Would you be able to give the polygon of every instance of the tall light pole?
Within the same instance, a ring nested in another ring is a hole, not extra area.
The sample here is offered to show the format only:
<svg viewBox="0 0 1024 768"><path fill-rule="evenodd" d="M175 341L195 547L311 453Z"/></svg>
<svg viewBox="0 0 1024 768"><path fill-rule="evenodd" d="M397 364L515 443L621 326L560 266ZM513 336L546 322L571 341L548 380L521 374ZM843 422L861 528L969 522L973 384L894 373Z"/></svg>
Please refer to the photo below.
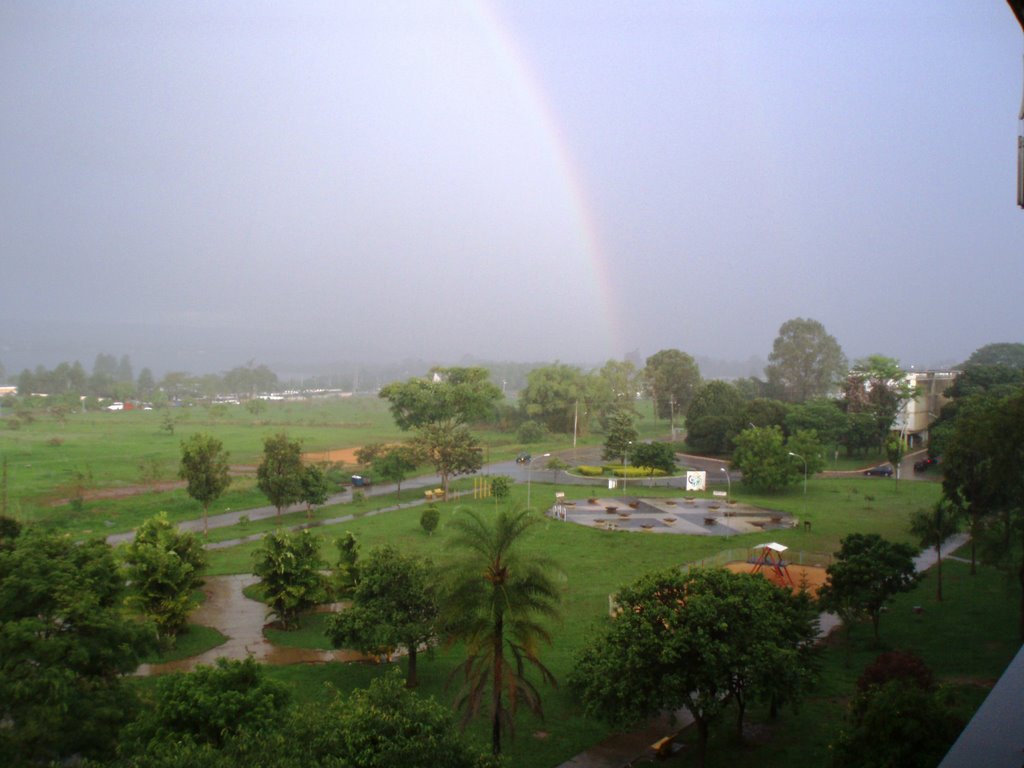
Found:
<svg viewBox="0 0 1024 768"><path fill-rule="evenodd" d="M627 474L628 464L628 452L629 448L633 443L633 441L627 441L626 448L623 455L623 476L622 489L624 494L626 487Z"/></svg>
<svg viewBox="0 0 1024 768"><path fill-rule="evenodd" d="M724 472L727 477L727 499L731 499L731 477L726 467L720 467L720 471Z"/></svg>
<svg viewBox="0 0 1024 768"><path fill-rule="evenodd" d="M803 461L804 465L804 477L803 494L806 501L807 483L807 464L806 459L802 456L791 451L787 455L799 458Z"/></svg>
<svg viewBox="0 0 1024 768"><path fill-rule="evenodd" d="M527 461L528 479L528 489L527 508L530 508L531 504L531 492L532 470L532 457ZM542 455L542 458L551 456L550 452Z"/></svg>

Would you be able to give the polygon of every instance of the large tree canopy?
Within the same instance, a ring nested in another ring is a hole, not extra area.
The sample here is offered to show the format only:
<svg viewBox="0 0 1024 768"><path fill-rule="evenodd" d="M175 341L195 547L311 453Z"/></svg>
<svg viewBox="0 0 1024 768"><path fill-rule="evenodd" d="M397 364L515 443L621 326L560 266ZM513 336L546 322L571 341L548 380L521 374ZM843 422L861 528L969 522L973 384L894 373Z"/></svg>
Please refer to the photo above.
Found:
<svg viewBox="0 0 1024 768"><path fill-rule="evenodd" d="M1005 366L1017 369L1024 369L1024 343L992 343L984 346L974 351L965 363L963 367L982 366Z"/></svg>
<svg viewBox="0 0 1024 768"><path fill-rule="evenodd" d="M733 437L740 431L743 425L741 420L744 403L737 390L727 382L716 380L703 385L697 393L690 405L686 415L687 443L694 450L716 454L726 453L731 449Z"/></svg>
<svg viewBox="0 0 1024 768"><path fill-rule="evenodd" d="M48 764L78 754L103 755L109 748L131 704L130 692L122 685L122 676L137 668L139 657L152 643L152 630L124 615L125 583L111 548L99 540L76 543L69 538L26 531L0 550L0 724L0 764L11 766Z"/></svg>
<svg viewBox="0 0 1024 768"><path fill-rule="evenodd" d="M807 318L794 318L783 323L775 340L765 369L770 387L776 395L787 401L800 403L812 398L830 394L846 373L847 361L838 342L828 333L819 321Z"/></svg>
<svg viewBox="0 0 1024 768"><path fill-rule="evenodd" d="M659 418L673 418L676 414L685 414L701 382L701 375L698 365L691 356L677 349L662 350L647 358L643 374L648 389L655 403L656 413Z"/></svg>
<svg viewBox="0 0 1024 768"><path fill-rule="evenodd" d="M635 723L662 711L686 708L694 717L700 737L702 759L710 727L732 699L739 704L741 728L743 706L754 697L770 698L776 689L785 688L796 698L808 673L806 654L815 630L814 612L805 598L795 596L758 576L733 573L723 569L691 569L687 574L675 569L646 576L616 594L617 613L608 630L579 652L571 681L587 711L619 726Z"/></svg>
<svg viewBox="0 0 1024 768"><path fill-rule="evenodd" d="M581 434L586 432L589 421L588 396L588 379L579 368L559 363L532 369L527 376L527 384L520 394L520 406L529 419L542 423L552 432L571 433L577 428Z"/></svg>
<svg viewBox="0 0 1024 768"><path fill-rule="evenodd" d="M229 473L229 453L225 451L220 440L206 433L197 433L181 443L181 457L179 469L179 478L186 481L188 495L202 504L203 512L204 534L208 533L208 511L210 504L220 497L232 482Z"/></svg>
<svg viewBox="0 0 1024 768"><path fill-rule="evenodd" d="M484 419L492 415L495 407L502 397L501 389L490 380L488 370L478 367L461 367L441 368L432 368L426 377L412 378L406 381L391 383L380 390L379 396L389 402L389 407L397 425L404 431L433 424L465 424Z"/></svg>

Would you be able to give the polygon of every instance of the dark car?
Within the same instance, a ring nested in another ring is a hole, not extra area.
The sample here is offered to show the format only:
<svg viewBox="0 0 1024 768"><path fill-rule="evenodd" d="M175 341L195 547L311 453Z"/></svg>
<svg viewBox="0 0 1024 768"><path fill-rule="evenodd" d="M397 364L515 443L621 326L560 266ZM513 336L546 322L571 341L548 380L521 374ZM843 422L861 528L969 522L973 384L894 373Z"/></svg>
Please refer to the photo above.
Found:
<svg viewBox="0 0 1024 768"><path fill-rule="evenodd" d="M891 477L893 474L893 468L887 464L874 467L869 469L864 472L864 476L872 476Z"/></svg>
<svg viewBox="0 0 1024 768"><path fill-rule="evenodd" d="M531 454L525 452L521 452L516 458L515 460L517 464L530 464L532 460Z"/></svg>
<svg viewBox="0 0 1024 768"><path fill-rule="evenodd" d="M915 462L913 468L915 473L922 473L927 471L931 467L937 464L937 460L934 458L925 458Z"/></svg>

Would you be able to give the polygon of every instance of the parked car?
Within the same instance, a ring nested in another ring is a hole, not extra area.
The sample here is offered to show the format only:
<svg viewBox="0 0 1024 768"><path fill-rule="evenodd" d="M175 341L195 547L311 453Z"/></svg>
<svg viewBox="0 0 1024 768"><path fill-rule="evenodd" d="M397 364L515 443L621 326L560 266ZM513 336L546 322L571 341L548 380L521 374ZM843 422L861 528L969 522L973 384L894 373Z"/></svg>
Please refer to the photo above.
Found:
<svg viewBox="0 0 1024 768"><path fill-rule="evenodd" d="M531 454L524 452L520 452L517 456L515 460L517 464L530 464L532 459Z"/></svg>
<svg viewBox="0 0 1024 768"><path fill-rule="evenodd" d="M865 476L872 476L891 477L893 474L893 469L891 465L887 464L867 469L864 473Z"/></svg>
<svg viewBox="0 0 1024 768"><path fill-rule="evenodd" d="M353 486L359 488L364 487L368 487L372 485L372 481L370 477L358 475L351 475L351 482Z"/></svg>
<svg viewBox="0 0 1024 768"><path fill-rule="evenodd" d="M915 462L913 469L915 473L922 473L927 471L932 466L938 464L937 459L928 457Z"/></svg>

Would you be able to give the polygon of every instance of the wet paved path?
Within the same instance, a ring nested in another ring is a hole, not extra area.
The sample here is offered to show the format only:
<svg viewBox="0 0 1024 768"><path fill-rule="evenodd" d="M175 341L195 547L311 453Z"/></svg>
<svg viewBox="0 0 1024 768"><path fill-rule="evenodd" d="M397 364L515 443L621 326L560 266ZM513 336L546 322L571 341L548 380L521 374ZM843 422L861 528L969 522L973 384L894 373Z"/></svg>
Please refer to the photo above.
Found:
<svg viewBox="0 0 1024 768"><path fill-rule="evenodd" d="M258 578L252 574L237 575L208 577L203 588L206 599L189 618L193 623L217 629L228 638L226 642L199 655L176 661L159 664L143 664L135 673L141 676L190 671L199 665L211 665L220 657L241 661L250 656L260 662L271 664L283 664L369 661L373 659L357 652L345 650L327 651L276 646L263 635L267 612L267 605L244 596L243 589L258 582Z"/></svg>

